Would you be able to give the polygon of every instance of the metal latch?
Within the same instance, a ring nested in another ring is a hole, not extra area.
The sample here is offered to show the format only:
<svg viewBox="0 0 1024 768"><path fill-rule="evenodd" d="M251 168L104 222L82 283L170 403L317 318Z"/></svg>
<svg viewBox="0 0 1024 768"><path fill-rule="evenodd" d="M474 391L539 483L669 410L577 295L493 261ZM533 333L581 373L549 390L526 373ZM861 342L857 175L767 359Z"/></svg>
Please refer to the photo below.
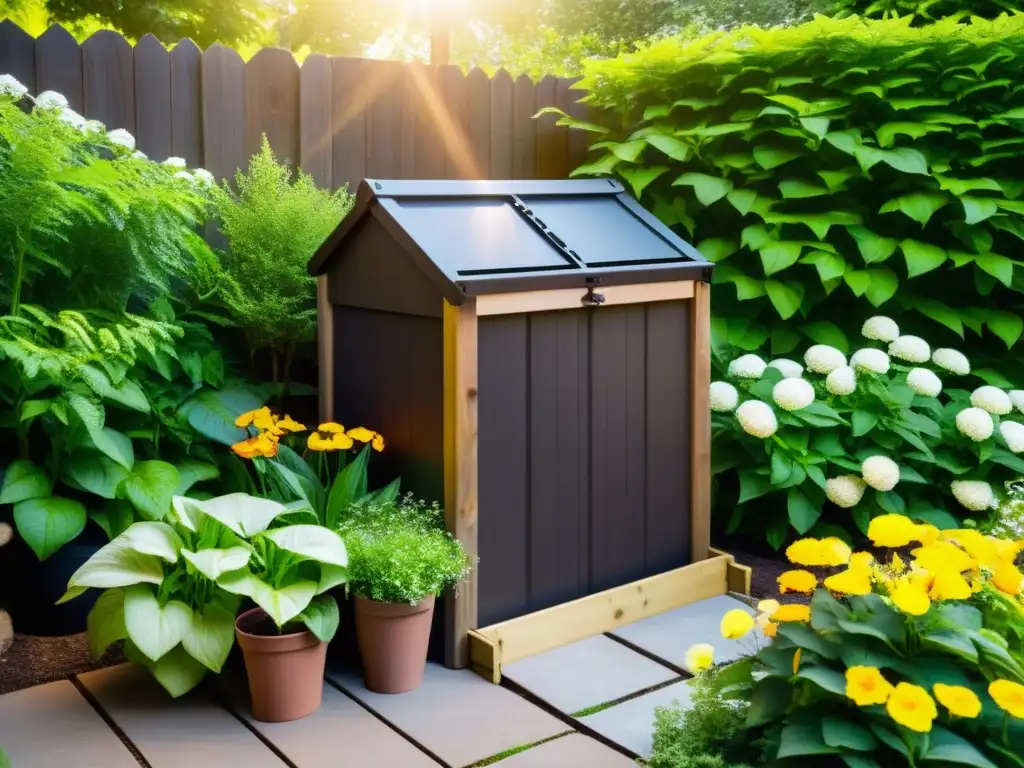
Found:
<svg viewBox="0 0 1024 768"><path fill-rule="evenodd" d="M595 307L600 306L606 302L605 295L595 292L593 287L589 287L586 294L581 298L581 302L584 306Z"/></svg>

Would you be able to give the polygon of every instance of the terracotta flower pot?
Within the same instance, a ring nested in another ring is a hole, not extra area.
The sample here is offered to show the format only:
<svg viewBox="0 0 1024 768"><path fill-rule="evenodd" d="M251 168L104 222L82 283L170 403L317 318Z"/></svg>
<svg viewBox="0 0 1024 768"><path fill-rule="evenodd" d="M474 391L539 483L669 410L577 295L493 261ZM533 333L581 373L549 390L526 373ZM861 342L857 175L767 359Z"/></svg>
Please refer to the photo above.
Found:
<svg viewBox="0 0 1024 768"><path fill-rule="evenodd" d="M235 623L236 637L243 653L249 682L253 716L261 722L286 722L302 718L315 712L321 704L327 644L319 641L309 630L279 635L273 622L261 608L255 608L240 614Z"/></svg>
<svg viewBox="0 0 1024 768"><path fill-rule="evenodd" d="M363 665L365 685L370 691L387 694L403 693L416 689L423 680L435 601L435 597L431 594L416 605L384 603L357 597L354 604L357 640Z"/></svg>

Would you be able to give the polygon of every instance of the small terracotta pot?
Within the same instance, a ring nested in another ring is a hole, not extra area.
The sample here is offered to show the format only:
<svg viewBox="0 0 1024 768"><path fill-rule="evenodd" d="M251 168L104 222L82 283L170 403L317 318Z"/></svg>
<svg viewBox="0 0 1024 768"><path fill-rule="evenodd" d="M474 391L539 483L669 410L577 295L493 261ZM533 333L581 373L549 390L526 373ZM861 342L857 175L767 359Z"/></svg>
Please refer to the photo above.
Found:
<svg viewBox="0 0 1024 768"><path fill-rule="evenodd" d="M257 720L270 723L296 720L314 713L321 705L327 644L320 641L308 630L281 635L255 634L250 631L264 620L273 627L273 622L261 608L255 608L241 614L236 620L235 627L236 637L243 652L249 683L253 716Z"/></svg>
<svg viewBox="0 0 1024 768"><path fill-rule="evenodd" d="M371 691L386 694L404 693L418 688L423 680L435 601L435 597L431 594L416 605L384 603L357 597L354 602L356 634L363 665L365 686Z"/></svg>

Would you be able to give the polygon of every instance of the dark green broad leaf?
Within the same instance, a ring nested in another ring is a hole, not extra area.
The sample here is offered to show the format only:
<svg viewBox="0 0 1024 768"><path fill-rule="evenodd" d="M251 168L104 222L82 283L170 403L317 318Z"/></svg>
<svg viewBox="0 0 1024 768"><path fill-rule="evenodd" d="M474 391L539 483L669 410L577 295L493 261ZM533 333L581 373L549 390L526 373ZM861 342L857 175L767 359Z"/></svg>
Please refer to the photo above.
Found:
<svg viewBox="0 0 1024 768"><path fill-rule="evenodd" d="M874 758L863 755L845 754L840 757L848 768L883 768Z"/></svg>
<svg viewBox="0 0 1024 768"><path fill-rule="evenodd" d="M849 351L850 345L845 333L834 323L826 321L817 321L800 325L799 330L816 344L823 344L835 347L845 354Z"/></svg>
<svg viewBox="0 0 1024 768"><path fill-rule="evenodd" d="M937 614L952 625L967 630L981 630L985 624L982 612L974 606L960 602L945 602L937 606Z"/></svg>
<svg viewBox="0 0 1024 768"><path fill-rule="evenodd" d="M748 728L766 725L778 720L784 716L792 700L794 690L788 680L780 677L769 676L762 679L755 684L751 692L750 707L748 711L746 723Z"/></svg>
<svg viewBox="0 0 1024 768"><path fill-rule="evenodd" d="M804 650L813 652L828 660L834 660L840 657L840 646L829 640L812 627L798 622L789 622L781 625L778 629L777 636Z"/></svg>
<svg viewBox="0 0 1024 768"><path fill-rule="evenodd" d="M797 532L802 535L806 533L813 527L820 517L822 512L822 498L816 493L817 501L811 499L807 493L797 487L791 487L787 493L787 510L790 523Z"/></svg>
<svg viewBox="0 0 1024 768"><path fill-rule="evenodd" d="M40 561L44 561L66 544L78 536L84 528L87 518L85 507L77 501L58 497L28 499L15 504L13 513L15 524L20 535L33 551Z"/></svg>
<svg viewBox="0 0 1024 768"><path fill-rule="evenodd" d="M810 449L815 452L827 457L846 456L846 450L841 443L838 434L833 431L825 431L817 430L812 433L810 443Z"/></svg>
<svg viewBox="0 0 1024 768"><path fill-rule="evenodd" d="M366 445L348 465L339 473L332 486L327 502L326 521L327 527L334 529L342 518L343 514L353 502L360 500L367 494L367 469L371 445Z"/></svg>
<svg viewBox="0 0 1024 768"><path fill-rule="evenodd" d="M778 759L792 758L806 756L839 754L842 750L827 744L823 736L821 724L811 723L800 723L785 726L782 730L779 750L777 754Z"/></svg>
<svg viewBox="0 0 1024 768"><path fill-rule="evenodd" d="M850 633L874 637L896 648L904 641L905 631L903 619L891 611L874 613L860 617L840 620L839 625L842 629Z"/></svg>
<svg viewBox="0 0 1024 768"><path fill-rule="evenodd" d="M322 594L313 598L305 610L300 614L299 618L312 633L322 642L329 643L336 633L340 623L340 612L335 598L328 594Z"/></svg>
<svg viewBox="0 0 1024 768"><path fill-rule="evenodd" d="M951 627L950 628L934 630L923 635L921 639L922 647L926 649L949 653L975 665L978 661L978 651L967 632Z"/></svg>
<svg viewBox="0 0 1024 768"><path fill-rule="evenodd" d="M79 488L106 499L115 499L118 486L130 473L121 465L98 451L80 450L65 459L63 468L66 478Z"/></svg>
<svg viewBox="0 0 1024 768"><path fill-rule="evenodd" d="M891 514L905 514L906 510L906 505L900 494L895 491L889 491L887 492L876 492L876 499L879 506L885 511Z"/></svg>
<svg viewBox="0 0 1024 768"><path fill-rule="evenodd" d="M845 675L836 670L821 666L801 666L796 676L801 679L809 680L823 689L839 696L845 697L846 687Z"/></svg>
<svg viewBox="0 0 1024 768"><path fill-rule="evenodd" d="M935 725L929 735L928 746L923 757L922 763L940 763L973 766L977 768L999 768L988 757L961 736L939 725Z"/></svg>
<svg viewBox="0 0 1024 768"><path fill-rule="evenodd" d="M854 750L860 752L866 752L874 750L877 746L877 740L867 728L857 722L837 716L831 715L823 718L821 723L823 740L829 746L838 748Z"/></svg>
<svg viewBox="0 0 1024 768"><path fill-rule="evenodd" d="M811 426L823 427L848 424L847 422L835 409L823 402L819 401L815 401L808 406L793 413L798 418Z"/></svg>
<svg viewBox="0 0 1024 768"><path fill-rule="evenodd" d="M9 465L3 475L3 482L0 488L0 504L15 504L27 500L48 497L52 491L52 484L46 472L36 464L27 460L16 460Z"/></svg>
<svg viewBox="0 0 1024 768"><path fill-rule="evenodd" d="M862 409L858 409L853 412L851 419L852 432L855 437L859 437L867 434L878 424L879 414L876 412Z"/></svg>
<svg viewBox="0 0 1024 768"><path fill-rule="evenodd" d="M911 754L901 737L894 731L882 724L871 721L867 725L874 735L884 744L901 755L906 758L910 758Z"/></svg>
<svg viewBox="0 0 1024 768"><path fill-rule="evenodd" d="M129 501L144 519L154 521L162 520L170 509L171 501L180 480L178 470L171 464L162 461L152 460L137 463L120 484L117 491L118 497Z"/></svg>
<svg viewBox="0 0 1024 768"><path fill-rule="evenodd" d="M242 387L232 386L219 390L203 389L184 403L178 413L186 418L190 426L205 437L223 445L231 445L246 438L248 432L235 426L235 421L241 414L260 408L263 404L262 398L252 391Z"/></svg>

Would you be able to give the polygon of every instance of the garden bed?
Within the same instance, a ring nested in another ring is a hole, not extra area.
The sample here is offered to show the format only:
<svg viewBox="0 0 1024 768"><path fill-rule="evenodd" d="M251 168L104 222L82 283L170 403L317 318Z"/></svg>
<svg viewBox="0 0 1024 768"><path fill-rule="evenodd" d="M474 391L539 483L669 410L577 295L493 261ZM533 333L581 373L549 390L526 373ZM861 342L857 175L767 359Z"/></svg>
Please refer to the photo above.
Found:
<svg viewBox="0 0 1024 768"><path fill-rule="evenodd" d="M52 637L40 637L16 634L14 643L10 649L0 657L0 695L45 683L67 678L74 675L118 664L125 660L119 646L113 647L98 661L91 658L86 633L80 633L66 636Z"/></svg>

